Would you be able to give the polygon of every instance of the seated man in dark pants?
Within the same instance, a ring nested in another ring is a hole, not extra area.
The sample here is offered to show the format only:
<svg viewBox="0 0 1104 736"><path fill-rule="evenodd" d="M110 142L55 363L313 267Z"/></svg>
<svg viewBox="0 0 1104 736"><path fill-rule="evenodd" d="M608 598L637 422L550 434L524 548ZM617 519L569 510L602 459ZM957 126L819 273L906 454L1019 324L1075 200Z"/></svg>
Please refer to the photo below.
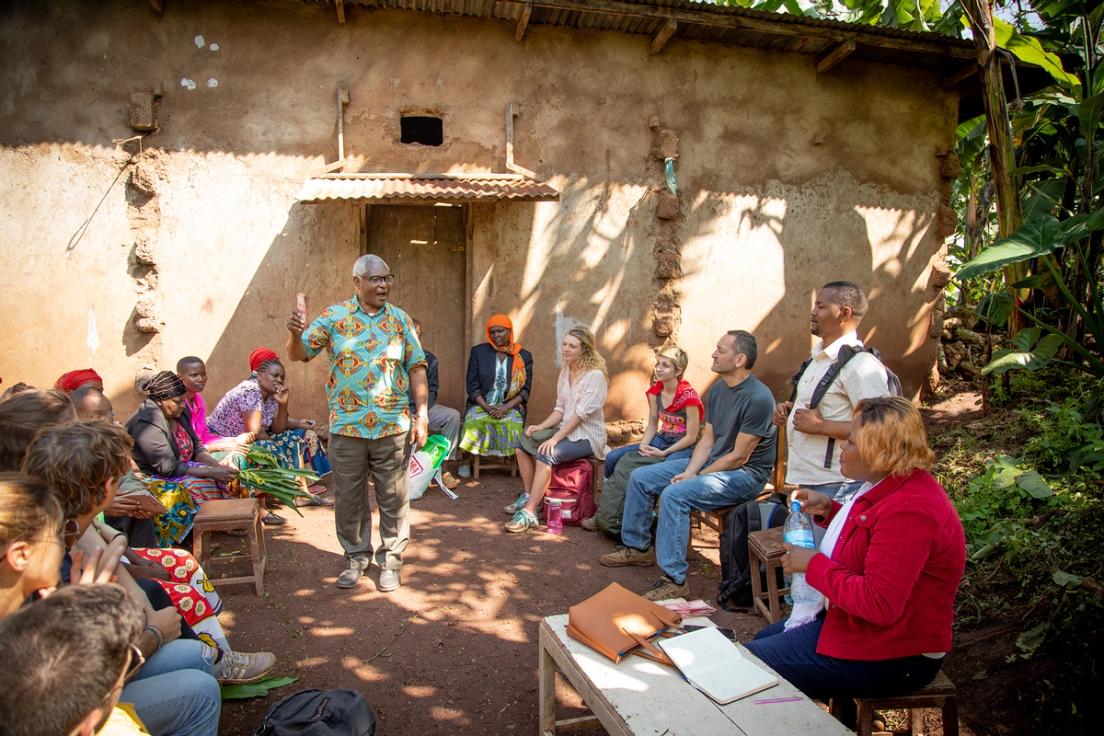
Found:
<svg viewBox="0 0 1104 736"><path fill-rule="evenodd" d="M732 330L721 337L712 356L712 370L720 376L705 393L705 427L691 457L639 468L630 475L622 521L621 537L624 547L599 558L604 566L650 566L658 563L664 575L644 597L654 600L687 596L687 556L691 510L716 510L752 500L762 491L775 462L776 432L772 420L776 403L769 389L751 373L758 353L754 336L743 330ZM654 550L652 546L652 511L658 497L659 512Z"/></svg>
<svg viewBox="0 0 1104 736"><path fill-rule="evenodd" d="M423 345L423 350L427 363L426 371L428 387L428 418L429 434L441 434L449 442L450 450L447 460L458 460L458 442L462 424L460 412L456 409L438 404L437 399L439 387L439 359ZM447 488L454 489L461 482L448 471L442 471L442 480ZM417 337L421 342L422 328L420 321L413 317ZM408 393L413 408L413 397L410 389Z"/></svg>

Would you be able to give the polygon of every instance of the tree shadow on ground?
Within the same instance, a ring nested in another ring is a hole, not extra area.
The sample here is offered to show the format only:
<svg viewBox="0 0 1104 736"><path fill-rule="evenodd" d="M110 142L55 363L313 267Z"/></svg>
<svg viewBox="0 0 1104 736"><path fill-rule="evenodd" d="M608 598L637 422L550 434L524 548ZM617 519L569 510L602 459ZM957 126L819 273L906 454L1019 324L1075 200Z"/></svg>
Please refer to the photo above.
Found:
<svg viewBox="0 0 1104 736"><path fill-rule="evenodd" d="M258 598L247 585L219 589L226 605L222 617L235 647L243 651L270 650L279 657L275 674L299 677L297 682L262 699L224 704L221 734L251 734L271 704L299 689L351 687L361 691L380 717L380 733L529 733L537 726L537 631L541 617L557 614L615 581L642 592L659 576L656 569L601 567L596 558L614 547L599 535L569 526L561 537L542 532L514 536L503 532L501 506L514 497L518 480L492 473L460 487L460 501L451 501L435 490L413 504L413 539L404 557L403 588L388 596L375 591L376 568L352 591L337 590L333 584L342 567L330 509L310 508L277 533L269 532L269 560L264 597ZM709 549L695 550L689 578L693 596L712 600L718 580L706 563ZM732 626L747 640L762 623L751 615L720 613L714 617L719 625ZM580 700L562 680L558 687L561 718L584 714Z"/></svg>

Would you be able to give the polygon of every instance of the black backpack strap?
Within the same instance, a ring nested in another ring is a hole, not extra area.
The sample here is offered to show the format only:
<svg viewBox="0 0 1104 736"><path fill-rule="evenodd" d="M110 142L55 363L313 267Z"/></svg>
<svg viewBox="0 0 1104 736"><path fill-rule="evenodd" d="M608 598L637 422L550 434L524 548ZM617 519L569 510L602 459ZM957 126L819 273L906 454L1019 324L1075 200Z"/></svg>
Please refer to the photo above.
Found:
<svg viewBox="0 0 1104 736"><path fill-rule="evenodd" d="M790 402L792 402L796 400L798 385L802 376L812 361L812 356L804 360L797 371L790 380L792 387Z"/></svg>

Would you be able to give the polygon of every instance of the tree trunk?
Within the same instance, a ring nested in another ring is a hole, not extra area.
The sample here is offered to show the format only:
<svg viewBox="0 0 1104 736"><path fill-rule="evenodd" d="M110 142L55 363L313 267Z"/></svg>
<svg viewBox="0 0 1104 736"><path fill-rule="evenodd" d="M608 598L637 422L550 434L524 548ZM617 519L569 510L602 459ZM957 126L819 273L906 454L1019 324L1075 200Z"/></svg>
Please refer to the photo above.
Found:
<svg viewBox="0 0 1104 736"><path fill-rule="evenodd" d="M1015 164L1008 113L995 37L990 0L963 0L963 6L969 16L977 53L989 139L989 155L996 193L999 237L1004 238L1016 232L1022 224L1022 213L1018 186L1014 174ZM1016 304L1021 304L1025 295L1011 286L1027 276L1027 264L1012 264L1004 270L1006 283ZM1009 319L1009 333L1013 334L1023 327L1022 318L1014 309Z"/></svg>

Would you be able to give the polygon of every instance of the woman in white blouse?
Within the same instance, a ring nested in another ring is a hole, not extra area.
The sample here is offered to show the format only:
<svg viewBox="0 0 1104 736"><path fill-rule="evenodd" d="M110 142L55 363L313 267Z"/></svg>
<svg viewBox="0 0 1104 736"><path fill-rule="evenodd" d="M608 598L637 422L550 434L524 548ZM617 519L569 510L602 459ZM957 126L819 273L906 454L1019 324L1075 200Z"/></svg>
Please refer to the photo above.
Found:
<svg viewBox="0 0 1104 736"><path fill-rule="evenodd" d="M597 353L594 334L584 327L574 327L565 335L561 347L563 367L558 377L556 403L553 412L541 423L526 427L516 456L525 491L503 510L513 516L505 526L506 531L514 533L523 532L538 527L536 513L548 488L553 466L592 455L601 460L605 456L607 449L604 414L604 406L608 385L604 359Z"/></svg>

